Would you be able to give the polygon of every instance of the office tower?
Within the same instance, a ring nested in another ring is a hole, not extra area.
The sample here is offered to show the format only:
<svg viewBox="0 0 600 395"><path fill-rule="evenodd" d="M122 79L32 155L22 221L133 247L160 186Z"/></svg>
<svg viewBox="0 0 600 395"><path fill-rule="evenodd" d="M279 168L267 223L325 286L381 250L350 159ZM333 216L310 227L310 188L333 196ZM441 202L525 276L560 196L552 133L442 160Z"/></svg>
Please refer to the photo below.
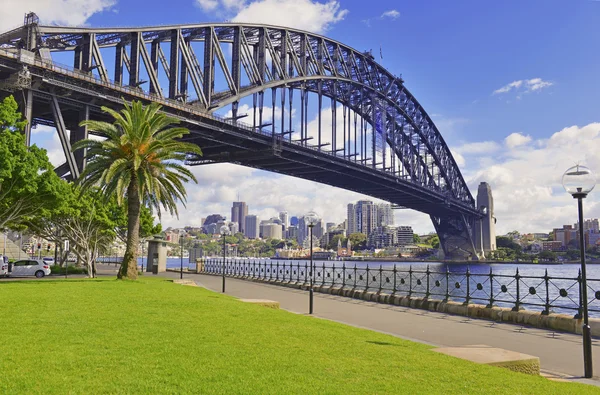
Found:
<svg viewBox="0 0 600 395"><path fill-rule="evenodd" d="M336 227L336 224L331 222L327 223L326 224L326 232L327 232Z"/></svg>
<svg viewBox="0 0 600 395"><path fill-rule="evenodd" d="M231 217L231 221L238 223L238 227L240 232L244 233L245 225L245 219L248 214L248 207L245 202L233 202L231 213L232 213Z"/></svg>
<svg viewBox="0 0 600 395"><path fill-rule="evenodd" d="M358 232L357 228L356 213L356 208L354 204L351 203L347 205L347 213L346 230L346 234L349 235L353 233L357 233Z"/></svg>
<svg viewBox="0 0 600 395"><path fill-rule="evenodd" d="M259 236L259 218L255 215L246 215L245 219L244 230L244 234L247 238L254 239L258 238Z"/></svg>
<svg viewBox="0 0 600 395"><path fill-rule="evenodd" d="M269 239L267 238L276 239L282 239L282 228L281 224L279 224L271 222L267 222L260 225L260 232L262 236L263 239Z"/></svg>
<svg viewBox="0 0 600 395"><path fill-rule="evenodd" d="M286 228L290 225L289 223L289 219L288 212L286 211L282 211L279 213L279 217L281 221L284 228Z"/></svg>
<svg viewBox="0 0 600 395"><path fill-rule="evenodd" d="M377 218L376 207L372 201L363 200L356 203L355 207L356 217L356 231L364 234L368 236L376 227L377 223Z"/></svg>
<svg viewBox="0 0 600 395"><path fill-rule="evenodd" d="M299 222L299 221L298 217L294 216L293 215L290 219L290 226L298 226Z"/></svg>
<svg viewBox="0 0 600 395"><path fill-rule="evenodd" d="M287 228L286 233L286 239L296 239L297 241L298 233L298 227L296 226L291 226L291 225Z"/></svg>
<svg viewBox="0 0 600 395"><path fill-rule="evenodd" d="M381 203L376 205L377 213L377 227L390 226L394 226L394 217L392 208L391 204L387 203Z"/></svg>
<svg viewBox="0 0 600 395"><path fill-rule="evenodd" d="M307 218L303 216L298 219L298 231L297 240L298 244L303 245L304 241L308 236L308 229L306 219Z"/></svg>

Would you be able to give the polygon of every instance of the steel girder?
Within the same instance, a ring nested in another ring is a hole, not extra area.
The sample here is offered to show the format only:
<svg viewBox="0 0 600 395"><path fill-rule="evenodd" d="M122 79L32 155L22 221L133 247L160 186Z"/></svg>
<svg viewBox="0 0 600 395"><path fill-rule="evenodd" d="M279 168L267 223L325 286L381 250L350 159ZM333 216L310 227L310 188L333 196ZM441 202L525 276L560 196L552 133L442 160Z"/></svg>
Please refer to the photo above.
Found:
<svg viewBox="0 0 600 395"><path fill-rule="evenodd" d="M11 51L24 48L39 54L40 58L48 60L51 51L71 51L73 55L73 68L108 83L110 74L116 84L135 88L162 101L169 99L188 104L208 114L231 105L233 123L240 125L238 111L240 101L252 96L254 110L251 129L265 135L270 128L273 139L273 149L281 152L281 141L286 138L299 143L319 150L384 172L445 197L447 206L456 205L472 212L475 204L457 165L437 128L419 103L406 88L403 80L381 67L368 52L362 53L334 40L307 32L273 26L245 24L208 24L137 28L84 28L31 25L0 35L0 48ZM441 237L452 242L442 243L446 252L472 249L459 240L472 237L470 219L459 220L431 215ZM332 142L321 142L321 113L324 98L330 99L333 123ZM309 92L318 97L318 137L308 135ZM291 115L293 102L300 107L300 131L293 131L292 116L287 126L283 111L287 104ZM343 143L341 148L335 129L336 119L343 119ZM102 57L108 51L114 51L114 67L111 71ZM386 149L376 153L377 139L383 140L391 152L386 161ZM270 91L271 117L264 116L263 109ZM276 119L275 110L277 105L283 110L280 122ZM372 141L366 142L369 127ZM342 109L342 115L338 114L338 104Z"/></svg>

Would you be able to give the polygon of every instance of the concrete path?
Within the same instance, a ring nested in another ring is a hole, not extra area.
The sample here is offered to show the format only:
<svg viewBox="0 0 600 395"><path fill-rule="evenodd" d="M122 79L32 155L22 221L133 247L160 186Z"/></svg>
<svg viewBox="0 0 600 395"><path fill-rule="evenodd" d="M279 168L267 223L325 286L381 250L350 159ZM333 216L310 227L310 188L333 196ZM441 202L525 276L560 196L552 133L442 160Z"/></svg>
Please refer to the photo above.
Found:
<svg viewBox="0 0 600 395"><path fill-rule="evenodd" d="M474 345L487 345L540 357L542 373L570 379L582 378L583 373L583 352L581 336L577 335L484 320L470 319L465 317L377 303L318 293L314 293L314 316L393 335L406 339L443 347ZM239 298L266 299L278 301L283 309L296 313L308 314L308 292L290 288L235 279L226 278L226 293ZM184 273L184 278L193 280L198 284L216 292L221 292L221 277L215 276ZM600 341L593 339L594 375L600 377ZM179 273L168 272L160 275L171 278L179 278ZM600 385L598 380L580 380L591 384Z"/></svg>

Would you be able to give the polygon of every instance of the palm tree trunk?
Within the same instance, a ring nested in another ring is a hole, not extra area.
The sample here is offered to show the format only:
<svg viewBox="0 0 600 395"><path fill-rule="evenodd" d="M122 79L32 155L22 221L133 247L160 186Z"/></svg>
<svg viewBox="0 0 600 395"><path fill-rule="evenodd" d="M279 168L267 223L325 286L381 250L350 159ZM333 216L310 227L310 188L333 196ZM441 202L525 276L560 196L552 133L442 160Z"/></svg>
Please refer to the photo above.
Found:
<svg viewBox="0 0 600 395"><path fill-rule="evenodd" d="M128 228L126 245L126 249L121 267L117 277L120 279L125 278L134 280L137 279L138 274L137 261L137 247L139 242L140 211L141 207L139 193L139 187L137 178L134 172L127 190L128 216Z"/></svg>

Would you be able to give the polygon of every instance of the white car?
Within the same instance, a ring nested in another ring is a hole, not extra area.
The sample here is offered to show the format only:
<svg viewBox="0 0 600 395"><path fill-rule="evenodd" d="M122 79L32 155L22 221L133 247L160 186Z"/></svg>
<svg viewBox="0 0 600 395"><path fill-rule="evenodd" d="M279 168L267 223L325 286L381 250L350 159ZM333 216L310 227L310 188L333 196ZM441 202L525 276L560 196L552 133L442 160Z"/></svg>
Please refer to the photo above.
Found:
<svg viewBox="0 0 600 395"><path fill-rule="evenodd" d="M36 276L37 278L41 278L51 273L50 266L41 259L28 259L16 261L12 265L12 270L8 272L8 275L13 276Z"/></svg>
<svg viewBox="0 0 600 395"><path fill-rule="evenodd" d="M41 259L45 262L44 263L51 266L55 264L54 258L50 257L45 257Z"/></svg>

